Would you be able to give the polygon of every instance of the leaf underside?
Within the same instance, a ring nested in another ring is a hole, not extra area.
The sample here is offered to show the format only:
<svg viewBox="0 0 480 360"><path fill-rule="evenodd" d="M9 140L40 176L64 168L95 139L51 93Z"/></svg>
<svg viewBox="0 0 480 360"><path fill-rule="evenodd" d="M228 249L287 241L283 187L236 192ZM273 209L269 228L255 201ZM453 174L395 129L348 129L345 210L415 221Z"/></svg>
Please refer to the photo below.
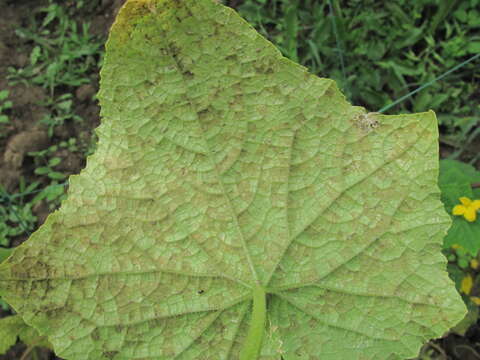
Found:
<svg viewBox="0 0 480 360"><path fill-rule="evenodd" d="M28 323L49 336L57 354L66 359L238 359L248 333L252 311L252 293L257 287L266 293L266 323L259 359L402 359L414 356L424 340L440 335L464 316L464 306L447 274L440 246L451 221L439 200L437 122L433 112L396 116L366 115L364 109L347 103L333 81L308 74L307 70L284 57L232 10L211 0L129 0L122 9L112 29L102 72L100 98L103 120L98 130L99 146L80 175L71 177L68 199L27 242L20 246L0 269L0 292Z"/></svg>

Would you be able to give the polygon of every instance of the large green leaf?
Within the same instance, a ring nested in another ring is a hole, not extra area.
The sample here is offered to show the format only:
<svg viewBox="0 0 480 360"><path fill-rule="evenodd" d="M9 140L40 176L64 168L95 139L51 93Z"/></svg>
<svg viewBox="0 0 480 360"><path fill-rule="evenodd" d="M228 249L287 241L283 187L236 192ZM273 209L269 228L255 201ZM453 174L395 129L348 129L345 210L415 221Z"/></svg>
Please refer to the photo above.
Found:
<svg viewBox="0 0 480 360"><path fill-rule="evenodd" d="M349 105L331 80L318 78L285 58L232 10L210 0L130 0L122 9L108 41L100 93L103 121L98 130L99 146L80 175L71 177L69 196L58 211L0 267L0 291L27 322L49 337L59 356L69 359L254 359L258 350L260 359L400 359L413 356L424 340L440 335L464 316L464 306L446 272L440 246L451 220L439 200L437 123L433 112L396 116L366 115L364 109Z"/></svg>

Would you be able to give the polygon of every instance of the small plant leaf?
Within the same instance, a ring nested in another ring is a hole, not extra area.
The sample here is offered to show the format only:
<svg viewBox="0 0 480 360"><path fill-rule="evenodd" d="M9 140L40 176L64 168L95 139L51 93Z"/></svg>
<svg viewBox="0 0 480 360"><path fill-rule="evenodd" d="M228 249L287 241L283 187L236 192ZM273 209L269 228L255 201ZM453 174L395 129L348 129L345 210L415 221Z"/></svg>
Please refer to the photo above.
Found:
<svg viewBox="0 0 480 360"><path fill-rule="evenodd" d="M476 188L472 189L471 185L475 183L480 183L480 173L470 165L454 160L442 160L440 163L440 168L439 185L442 193L441 198L447 212L451 214L454 207L460 203L460 197L466 197L473 199L480 199L480 189ZM480 216L475 221L471 222L467 221L463 216L457 216L451 215L452 219L452 225L447 235L444 240L444 248L448 248L454 245L459 245L469 252L472 256L476 256L480 248Z"/></svg>
<svg viewBox="0 0 480 360"><path fill-rule="evenodd" d="M62 180L66 178L67 177L63 174L59 172L53 171L52 171L48 173L48 177L53 180Z"/></svg>
<svg viewBox="0 0 480 360"><path fill-rule="evenodd" d="M34 170L35 175L36 174L39 175L43 175L47 174L52 171L49 167L39 167Z"/></svg>
<svg viewBox="0 0 480 360"><path fill-rule="evenodd" d="M100 95L103 120L98 130L99 145L80 175L70 177L68 195L60 210L50 215L42 227L0 266L0 292L28 323L50 338L58 355L66 359L209 359L274 360L403 359L414 356L424 341L440 335L463 318L465 308L445 270L446 260L439 250L451 221L438 197L438 126L433 112L394 116L371 114L347 103L332 80L318 78L289 60L230 9L212 0L128 0L111 30L103 69Z"/></svg>
<svg viewBox="0 0 480 360"><path fill-rule="evenodd" d="M49 160L48 164L50 167L54 167L60 164L62 160L58 157L54 157Z"/></svg>
<svg viewBox="0 0 480 360"><path fill-rule="evenodd" d="M9 256L10 256L13 250L14 249L8 248L6 248L0 247L0 263L4 261Z"/></svg>
<svg viewBox="0 0 480 360"><path fill-rule="evenodd" d="M17 338L20 338L23 343L30 346L38 346L51 348L51 344L47 341L45 337L40 336L36 330L26 324L19 315L13 315L0 319L0 354L4 354L12 346L17 342Z"/></svg>
<svg viewBox="0 0 480 360"><path fill-rule="evenodd" d="M0 90L0 101L3 101L8 98L9 92L8 90Z"/></svg>

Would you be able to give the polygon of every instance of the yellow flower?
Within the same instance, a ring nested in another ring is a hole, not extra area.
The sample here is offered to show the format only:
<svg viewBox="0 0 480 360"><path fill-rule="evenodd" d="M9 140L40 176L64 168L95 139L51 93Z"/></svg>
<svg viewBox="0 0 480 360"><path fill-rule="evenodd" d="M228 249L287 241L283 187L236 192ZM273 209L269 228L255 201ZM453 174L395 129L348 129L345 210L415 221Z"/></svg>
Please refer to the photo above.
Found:
<svg viewBox="0 0 480 360"><path fill-rule="evenodd" d="M468 295L471 291L473 286L473 279L471 275L469 274L462 279L461 286L461 292Z"/></svg>
<svg viewBox="0 0 480 360"><path fill-rule="evenodd" d="M477 269L479 267L479 263L477 259L472 259L470 262L470 267L474 269Z"/></svg>
<svg viewBox="0 0 480 360"><path fill-rule="evenodd" d="M471 301L477 305L480 305L480 298L478 297L470 297Z"/></svg>
<svg viewBox="0 0 480 360"><path fill-rule="evenodd" d="M477 216L477 212L480 208L480 200L472 200L466 197L460 197L459 199L461 203L461 204L455 206L452 211L453 215L463 215L466 220L470 222L472 222L476 220Z"/></svg>

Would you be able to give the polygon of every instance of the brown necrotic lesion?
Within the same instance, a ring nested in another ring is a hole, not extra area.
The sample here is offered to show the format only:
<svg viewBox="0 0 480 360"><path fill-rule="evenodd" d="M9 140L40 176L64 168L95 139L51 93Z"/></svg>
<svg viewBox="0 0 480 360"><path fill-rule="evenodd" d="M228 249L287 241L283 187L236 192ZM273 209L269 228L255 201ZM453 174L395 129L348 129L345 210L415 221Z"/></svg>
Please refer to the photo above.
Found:
<svg viewBox="0 0 480 360"><path fill-rule="evenodd" d="M362 130L367 133L371 132L372 131L377 128L378 128L379 124L377 117L377 116L381 114L377 112L369 112L371 113L367 113L356 115L354 119L356 125Z"/></svg>

